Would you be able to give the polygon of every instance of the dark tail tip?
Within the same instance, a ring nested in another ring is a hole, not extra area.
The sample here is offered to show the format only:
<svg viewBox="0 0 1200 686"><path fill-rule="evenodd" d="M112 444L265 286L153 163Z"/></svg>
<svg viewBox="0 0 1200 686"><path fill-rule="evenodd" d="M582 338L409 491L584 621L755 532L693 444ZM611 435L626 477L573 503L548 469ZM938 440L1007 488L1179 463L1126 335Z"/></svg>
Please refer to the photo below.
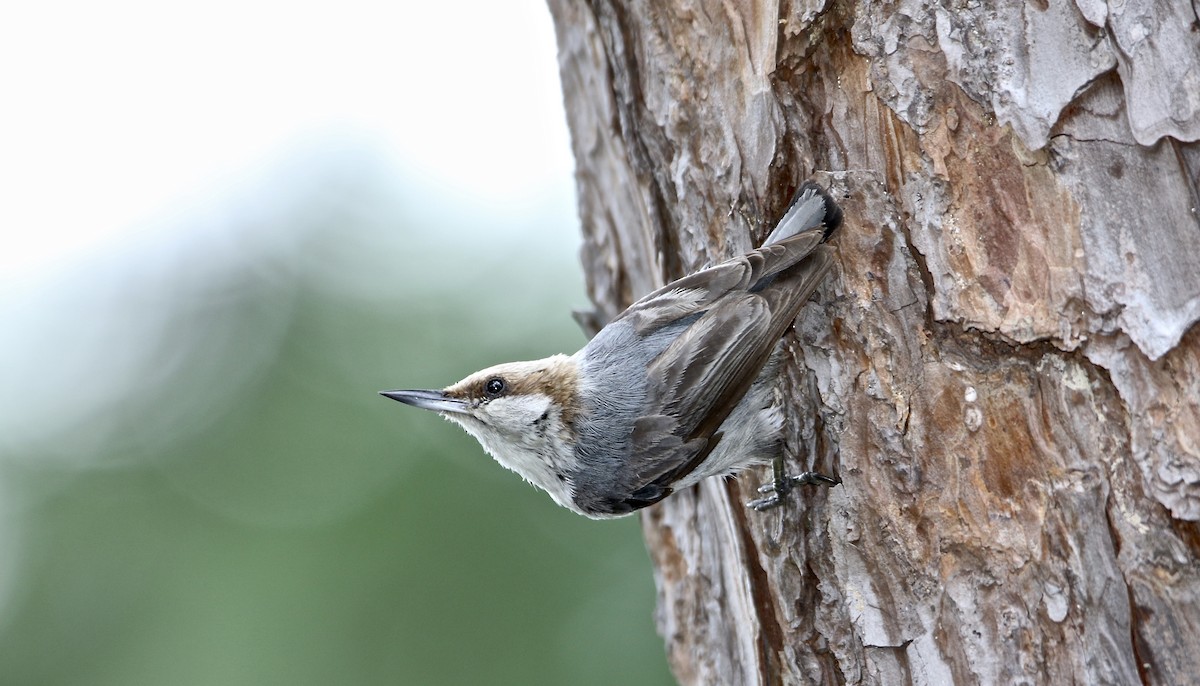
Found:
<svg viewBox="0 0 1200 686"><path fill-rule="evenodd" d="M842 224L843 218L842 209L828 192L816 183L810 180L803 183L797 191L795 196L798 198L810 191L820 195L823 201L825 212L823 219L824 230L822 242L828 241L831 237Z"/></svg>

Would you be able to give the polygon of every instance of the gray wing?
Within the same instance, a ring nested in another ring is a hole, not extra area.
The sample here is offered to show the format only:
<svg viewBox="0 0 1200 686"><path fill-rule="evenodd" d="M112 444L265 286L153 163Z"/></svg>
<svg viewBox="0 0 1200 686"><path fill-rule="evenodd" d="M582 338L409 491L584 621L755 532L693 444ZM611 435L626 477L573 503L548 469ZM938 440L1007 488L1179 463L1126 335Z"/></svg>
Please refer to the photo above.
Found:
<svg viewBox="0 0 1200 686"><path fill-rule="evenodd" d="M671 494L671 485L700 465L721 439L718 429L754 381L779 340L832 266L832 250L820 246L823 230L809 231L682 279L641 300L624 313L640 334L692 317L696 318L647 367L647 397L642 415L635 421L627 474L630 507L643 507Z"/></svg>
<svg viewBox="0 0 1200 686"><path fill-rule="evenodd" d="M713 304L731 292L746 291L791 267L814 251L824 238L823 230L815 229L800 233L782 242L764 246L754 251L692 274L673 282L635 302L613 321L628 320L638 334L644 335L656 329L710 308Z"/></svg>

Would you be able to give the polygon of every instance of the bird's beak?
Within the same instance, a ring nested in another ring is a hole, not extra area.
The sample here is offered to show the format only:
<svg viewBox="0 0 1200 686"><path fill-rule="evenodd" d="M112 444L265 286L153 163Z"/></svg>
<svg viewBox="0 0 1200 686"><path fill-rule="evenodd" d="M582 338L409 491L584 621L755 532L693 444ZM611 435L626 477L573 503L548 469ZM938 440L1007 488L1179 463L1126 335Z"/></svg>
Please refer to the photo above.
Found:
<svg viewBox="0 0 1200 686"><path fill-rule="evenodd" d="M415 407L446 413L467 413L468 409L465 401L446 396L442 391L432 390L396 390L394 391L381 391L381 395Z"/></svg>

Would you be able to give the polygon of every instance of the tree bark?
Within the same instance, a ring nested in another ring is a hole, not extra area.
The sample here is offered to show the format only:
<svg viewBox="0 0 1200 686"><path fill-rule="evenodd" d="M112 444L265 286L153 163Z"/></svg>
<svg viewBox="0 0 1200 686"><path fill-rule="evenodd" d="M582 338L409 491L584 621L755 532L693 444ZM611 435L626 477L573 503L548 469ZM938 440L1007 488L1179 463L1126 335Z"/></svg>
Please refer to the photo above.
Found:
<svg viewBox="0 0 1200 686"><path fill-rule="evenodd" d="M1200 673L1200 289L1200 19L1187 3L1047 0L1022 3L918 1L548 0L557 26L564 95L575 156L593 329L642 294L698 268L754 247L807 177L830 187L845 209L838 266L788 334L793 355L782 376L793 470L815 468L844 478L840 488L802 490L786 508L760 515L743 507L767 472L704 483L644 512L643 523L659 590L657 619L675 676L686 684L813 683L1194 683Z"/></svg>

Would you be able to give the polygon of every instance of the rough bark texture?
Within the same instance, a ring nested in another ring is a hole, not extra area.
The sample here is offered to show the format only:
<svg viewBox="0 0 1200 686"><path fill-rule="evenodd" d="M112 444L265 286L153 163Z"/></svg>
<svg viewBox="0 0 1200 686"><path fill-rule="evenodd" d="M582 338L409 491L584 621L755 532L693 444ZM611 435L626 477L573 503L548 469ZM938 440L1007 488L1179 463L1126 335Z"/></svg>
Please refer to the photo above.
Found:
<svg viewBox="0 0 1200 686"><path fill-rule="evenodd" d="M1034 0L1023 3L922 1L549 0L557 26L565 99L577 162L584 263L598 323L667 280L756 245L804 178L828 184L847 210L836 271L797 321L784 380L795 468L813 466L846 479L841 488L806 490L786 509L757 515L742 506L765 473L703 484L648 510L642 519L660 590L657 616L675 675L686 684L811 683L1194 683L1200 672L1200 314L1200 226L1197 216L1200 122L1200 21L1188 3Z"/></svg>

